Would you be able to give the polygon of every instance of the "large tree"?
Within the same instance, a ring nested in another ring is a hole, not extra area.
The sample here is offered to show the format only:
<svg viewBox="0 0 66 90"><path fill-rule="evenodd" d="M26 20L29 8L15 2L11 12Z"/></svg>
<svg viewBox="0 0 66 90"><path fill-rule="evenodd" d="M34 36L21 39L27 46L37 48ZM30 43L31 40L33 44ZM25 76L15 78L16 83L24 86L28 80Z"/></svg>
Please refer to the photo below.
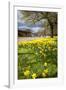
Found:
<svg viewBox="0 0 66 90"><path fill-rule="evenodd" d="M57 12L50 12L36 11L21 11L22 14L24 19L27 23L34 24L39 21L45 19L48 21L48 25L50 26L51 34L52 39L53 37L54 29L57 35Z"/></svg>

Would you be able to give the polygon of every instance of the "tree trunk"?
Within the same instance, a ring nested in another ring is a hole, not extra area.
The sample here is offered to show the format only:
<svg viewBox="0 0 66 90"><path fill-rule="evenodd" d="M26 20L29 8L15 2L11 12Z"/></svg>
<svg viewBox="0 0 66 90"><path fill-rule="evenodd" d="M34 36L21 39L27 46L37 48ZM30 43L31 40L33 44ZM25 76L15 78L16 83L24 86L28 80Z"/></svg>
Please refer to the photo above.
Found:
<svg viewBox="0 0 66 90"><path fill-rule="evenodd" d="M53 38L53 24L51 23L49 19L48 20L50 26L51 32L51 38Z"/></svg>
<svg viewBox="0 0 66 90"><path fill-rule="evenodd" d="M53 25L50 25L51 31L51 38L53 38Z"/></svg>

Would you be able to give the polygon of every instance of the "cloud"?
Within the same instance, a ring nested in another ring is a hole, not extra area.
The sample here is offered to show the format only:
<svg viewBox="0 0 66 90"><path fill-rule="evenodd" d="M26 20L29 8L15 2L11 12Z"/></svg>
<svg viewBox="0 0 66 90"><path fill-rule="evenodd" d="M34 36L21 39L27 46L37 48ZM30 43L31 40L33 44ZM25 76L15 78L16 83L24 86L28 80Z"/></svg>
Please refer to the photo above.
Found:
<svg viewBox="0 0 66 90"><path fill-rule="evenodd" d="M42 27L43 29L44 25L45 20L43 19L35 23L35 24L28 23L27 24L23 18L23 16L21 12L20 11L19 9L17 12L17 17L18 21L17 19L18 26L18 30L22 30L27 29L25 30L29 29L33 32L38 32Z"/></svg>

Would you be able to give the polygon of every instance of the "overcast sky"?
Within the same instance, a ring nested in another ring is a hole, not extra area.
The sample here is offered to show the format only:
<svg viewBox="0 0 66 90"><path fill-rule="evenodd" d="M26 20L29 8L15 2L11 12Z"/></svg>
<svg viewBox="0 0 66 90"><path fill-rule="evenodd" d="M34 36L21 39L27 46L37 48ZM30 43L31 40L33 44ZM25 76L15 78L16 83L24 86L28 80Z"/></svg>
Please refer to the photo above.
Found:
<svg viewBox="0 0 66 90"><path fill-rule="evenodd" d="M18 21L17 19L18 27L19 30L29 29L33 32L37 32L38 31L42 28L42 31L44 29L43 24L44 26L44 21L46 20L42 20L36 23L37 24L33 24L31 25L30 23L26 24L25 19L24 21L23 16L21 12L20 11L19 9L17 12L17 17Z"/></svg>

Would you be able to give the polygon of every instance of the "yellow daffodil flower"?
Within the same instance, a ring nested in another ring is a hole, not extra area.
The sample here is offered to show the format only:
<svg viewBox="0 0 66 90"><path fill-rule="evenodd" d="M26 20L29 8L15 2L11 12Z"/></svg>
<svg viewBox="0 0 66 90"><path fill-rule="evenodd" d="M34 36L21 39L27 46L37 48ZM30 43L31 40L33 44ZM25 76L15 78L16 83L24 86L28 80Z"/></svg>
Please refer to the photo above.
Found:
<svg viewBox="0 0 66 90"><path fill-rule="evenodd" d="M47 63L45 61L44 66L47 66Z"/></svg>
<svg viewBox="0 0 66 90"><path fill-rule="evenodd" d="M48 73L48 69L45 69L44 72L46 75Z"/></svg>
<svg viewBox="0 0 66 90"><path fill-rule="evenodd" d="M46 75L43 71L42 76L45 77L46 77Z"/></svg>
<svg viewBox="0 0 66 90"><path fill-rule="evenodd" d="M29 70L26 70L24 73L25 76L29 76L30 72Z"/></svg>
<svg viewBox="0 0 66 90"><path fill-rule="evenodd" d="M36 73L33 73L32 76L33 80L34 79L37 77Z"/></svg>

